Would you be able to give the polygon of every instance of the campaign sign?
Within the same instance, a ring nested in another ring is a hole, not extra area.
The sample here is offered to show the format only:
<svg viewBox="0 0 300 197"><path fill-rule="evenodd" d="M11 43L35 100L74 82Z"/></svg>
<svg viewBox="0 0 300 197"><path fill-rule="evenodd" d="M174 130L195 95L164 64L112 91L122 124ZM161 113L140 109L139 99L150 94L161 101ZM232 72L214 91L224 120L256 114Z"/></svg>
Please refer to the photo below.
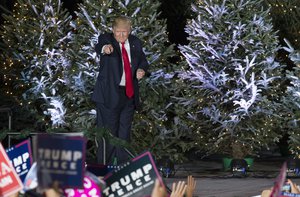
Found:
<svg viewBox="0 0 300 197"><path fill-rule="evenodd" d="M82 189L83 183L84 172L85 152L85 146L86 142L84 137L78 136L71 136L52 134L53 135L45 134L39 134L36 138L36 142L37 150L36 154L37 168L37 176L39 184L39 187L44 188L52 187L54 183L59 185L61 187L81 187Z"/></svg>
<svg viewBox="0 0 300 197"><path fill-rule="evenodd" d="M126 165L121 168L120 170L110 173L106 176L104 178L107 187L102 191L103 196L108 197L134 197L151 196L152 191L156 179L159 179L162 184L162 180L151 155L148 151L134 159Z"/></svg>
<svg viewBox="0 0 300 197"><path fill-rule="evenodd" d="M300 197L300 194L296 194L292 193L283 192L280 197Z"/></svg>
<svg viewBox="0 0 300 197"><path fill-rule="evenodd" d="M37 167L36 162L34 162L31 167L25 178L24 182L23 180L24 189L23 189L26 193L26 191L35 189L38 185L37 174Z"/></svg>
<svg viewBox="0 0 300 197"><path fill-rule="evenodd" d="M13 166L12 166L8 157L1 143L0 144L0 196L5 197L13 194L21 190L23 187L22 183L19 177L16 173Z"/></svg>
<svg viewBox="0 0 300 197"><path fill-rule="evenodd" d="M69 197L101 197L101 191L99 186L100 184L100 182L96 176L90 173L86 172L85 176L84 177L84 184L83 182L84 189L70 188L68 188L64 189L64 196Z"/></svg>
<svg viewBox="0 0 300 197"><path fill-rule="evenodd" d="M270 195L270 197L280 197L282 189L282 187L286 179L287 164L285 161L280 171L280 173L276 179L274 186Z"/></svg>
<svg viewBox="0 0 300 197"><path fill-rule="evenodd" d="M31 167L32 163L32 155L30 143L30 140L26 140L8 149L6 149L6 152L15 170L22 181L23 182L28 172Z"/></svg>

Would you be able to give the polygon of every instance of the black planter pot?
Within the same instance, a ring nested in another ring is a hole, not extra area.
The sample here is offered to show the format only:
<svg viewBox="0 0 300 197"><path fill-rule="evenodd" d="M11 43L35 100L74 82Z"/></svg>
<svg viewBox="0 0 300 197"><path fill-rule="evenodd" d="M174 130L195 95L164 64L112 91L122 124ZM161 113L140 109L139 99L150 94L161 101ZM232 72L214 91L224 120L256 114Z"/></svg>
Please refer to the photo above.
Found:
<svg viewBox="0 0 300 197"><path fill-rule="evenodd" d="M248 165L247 162L243 159L233 159L231 162L231 170L233 174L234 177L245 177L247 174Z"/></svg>
<svg viewBox="0 0 300 197"><path fill-rule="evenodd" d="M300 159L295 159L291 158L287 160L287 176L290 177L300 177Z"/></svg>
<svg viewBox="0 0 300 197"><path fill-rule="evenodd" d="M158 161L157 162L157 168L162 177L168 178L175 175L174 163L168 158L165 157L163 158Z"/></svg>

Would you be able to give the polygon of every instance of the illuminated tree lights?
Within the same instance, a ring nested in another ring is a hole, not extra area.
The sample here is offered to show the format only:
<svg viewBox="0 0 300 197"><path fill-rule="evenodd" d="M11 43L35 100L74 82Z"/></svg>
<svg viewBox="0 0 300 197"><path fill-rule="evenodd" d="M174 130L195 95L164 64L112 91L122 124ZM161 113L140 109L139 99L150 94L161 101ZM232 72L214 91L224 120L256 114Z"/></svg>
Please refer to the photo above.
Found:
<svg viewBox="0 0 300 197"><path fill-rule="evenodd" d="M263 146L267 147L271 143L278 140L279 134L274 131L277 116L273 116L280 105L276 101L278 96L282 65L275 61L275 56L278 49L277 37L273 30L268 11L262 10L262 1L229 0L225 1L204 1L200 4L192 7L194 12L198 15L195 19L190 21L186 27L186 31L189 35L188 39L191 43L180 47L181 52L185 57L189 67L179 72L182 79L189 82L188 95L177 99L187 110L195 128L203 128L195 135L201 143L204 139L207 152L214 153L224 153L236 157L243 157L249 154L253 154Z"/></svg>
<svg viewBox="0 0 300 197"><path fill-rule="evenodd" d="M65 91L62 87L68 87L68 81L66 78L71 63L65 47L72 38L71 28L69 25L71 17L66 10L62 9L62 5L60 0L53 1L49 0L45 2L24 0L19 0L14 5L12 14L3 15L5 21L1 33L4 45L2 50L7 58L9 65L8 69L4 70L4 75L8 78L14 77L14 81L13 88L16 88L17 98L20 99L20 105L24 106L37 113L37 117L48 117L52 120L51 124L54 126L61 126L64 121L57 121L57 112L52 109L58 110L63 106L53 106L59 96ZM11 90L7 90L11 94L13 94ZM41 118L45 120L49 118Z"/></svg>
<svg viewBox="0 0 300 197"><path fill-rule="evenodd" d="M151 76L139 82L143 108L135 115L133 130L134 145L138 151L149 149L157 156L172 155L179 161L182 156L178 148L187 150L187 144L182 144L184 148L174 143L184 136L184 131L171 129L179 124L178 118L174 119L172 104L169 98L172 93L165 90L170 87L173 75L166 72L172 70L172 66L167 60L174 55L173 45L168 44L166 21L159 18L158 9L160 5L157 1L119 0L107 0L99 2L95 0L83 1L76 13L76 18L72 19L69 14L63 9L60 0L48 0L44 2L35 0L18 0L14 7L13 15L5 15L5 23L0 33L5 43L5 47L10 49L6 52L7 57L18 64L13 64L9 70L15 69L19 79L16 85L25 87L22 93L22 105L30 108L37 113L39 118L45 121L51 128L66 128L73 132L82 128L95 128L95 107L90 98L96 79L100 60L93 48L98 41L98 36L105 31L110 31L113 18L117 15L122 14L132 17L132 33L144 41L144 50L150 65ZM169 148L172 153L165 150L162 146L171 147L175 144L177 148Z"/></svg>
<svg viewBox="0 0 300 197"><path fill-rule="evenodd" d="M48 0L43 2L36 0L17 0L11 14L4 15L5 20L0 32L3 41L1 74L4 81L4 93L17 99L20 105L30 109L48 126L54 128L66 128L71 131L95 127L95 107L90 98L97 75L100 60L94 50L99 35L106 31L110 31L113 18L120 13L131 17L133 21L132 33L144 41L144 49L150 64L151 75L140 82L143 108L135 114L133 129L134 146L138 150L150 149L158 156L173 155L176 160L182 159L181 153L194 146L209 153L217 152L232 153L231 145L238 144L246 154L251 153L278 140L281 133L273 128L280 128L278 118L289 118L298 124L297 105L292 106L290 111L280 111L283 92L281 87L282 67L275 59L278 48L277 36L274 32L270 18L271 15L277 26L284 19L286 26L291 27L289 37L296 49L300 32L296 30L299 24L289 23L289 14L294 13L292 18L297 18L298 6L290 2L273 0L266 1L272 7L271 12L262 10L262 1L233 0L199 1L193 8L195 19L188 22L186 29L190 43L180 47L180 60L174 65L168 61L176 53L168 42L168 34L165 20L161 20L158 10L160 5L156 0L105 0L100 2L95 0L83 1L76 13L76 18L72 19L71 15L63 8L60 0ZM290 106L297 95L297 82L293 82L289 87L287 100ZM298 131L291 129L291 140L298 141ZM293 142L292 151L298 152L300 145ZM298 74L294 72L290 79L298 80ZM275 13L285 13L280 15Z"/></svg>

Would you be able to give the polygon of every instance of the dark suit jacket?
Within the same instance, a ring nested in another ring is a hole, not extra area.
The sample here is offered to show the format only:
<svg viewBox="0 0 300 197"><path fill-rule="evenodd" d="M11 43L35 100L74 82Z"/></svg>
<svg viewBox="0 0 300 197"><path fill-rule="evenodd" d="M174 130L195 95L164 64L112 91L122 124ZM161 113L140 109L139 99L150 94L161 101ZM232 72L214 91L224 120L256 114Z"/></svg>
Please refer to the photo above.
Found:
<svg viewBox="0 0 300 197"><path fill-rule="evenodd" d="M96 52L100 55L100 64L99 73L94 89L92 100L97 103L102 103L108 108L114 108L117 106L119 97L119 86L121 79L123 71L122 56L119 44L114 37L112 33L106 33L99 36L98 43L95 48ZM133 79L134 91L134 101L136 109L139 105L139 90L138 81L136 77L136 72L138 68L143 69L146 73L148 66L149 66L144 53L142 49L142 43L136 36L130 35L128 39L130 47L131 63L131 67ZM114 49L112 53L108 55L101 53L102 47L107 44L111 44Z"/></svg>

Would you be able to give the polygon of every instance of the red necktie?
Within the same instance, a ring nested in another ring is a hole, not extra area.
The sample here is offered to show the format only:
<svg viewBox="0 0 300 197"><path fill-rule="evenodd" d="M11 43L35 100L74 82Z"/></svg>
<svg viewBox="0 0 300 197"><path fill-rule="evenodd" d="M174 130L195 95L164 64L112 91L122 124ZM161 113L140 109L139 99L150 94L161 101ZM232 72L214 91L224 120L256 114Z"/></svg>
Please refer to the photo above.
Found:
<svg viewBox="0 0 300 197"><path fill-rule="evenodd" d="M125 81L126 93L127 97L131 98L134 94L133 83L132 78L132 74L129 59L128 54L124 46L124 43L120 43L122 44L122 55L124 66L125 77Z"/></svg>

